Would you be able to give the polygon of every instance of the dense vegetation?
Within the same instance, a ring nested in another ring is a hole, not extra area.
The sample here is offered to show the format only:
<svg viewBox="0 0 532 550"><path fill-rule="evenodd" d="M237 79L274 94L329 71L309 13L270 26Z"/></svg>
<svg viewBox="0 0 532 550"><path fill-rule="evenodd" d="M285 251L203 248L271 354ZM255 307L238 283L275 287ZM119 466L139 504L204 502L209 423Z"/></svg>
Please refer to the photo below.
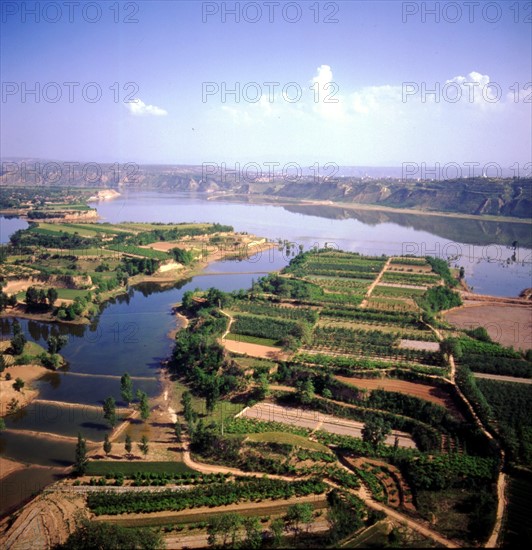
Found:
<svg viewBox="0 0 532 550"><path fill-rule="evenodd" d="M290 482L275 479L261 478L245 478L239 481L215 484L177 491L167 490L158 493L146 492L125 493L121 494L105 492L97 493L90 493L87 498L87 503L92 512L98 515L106 514L113 515L125 513L142 513L169 510L175 511L204 506L221 506L246 501L257 501L268 498L279 499L322 493L326 490L326 485L318 480L306 480Z"/></svg>
<svg viewBox="0 0 532 550"><path fill-rule="evenodd" d="M477 379L476 384L491 410L492 417L495 422L498 430L510 452L510 459L526 465L532 465L532 385L497 381L485 379Z"/></svg>

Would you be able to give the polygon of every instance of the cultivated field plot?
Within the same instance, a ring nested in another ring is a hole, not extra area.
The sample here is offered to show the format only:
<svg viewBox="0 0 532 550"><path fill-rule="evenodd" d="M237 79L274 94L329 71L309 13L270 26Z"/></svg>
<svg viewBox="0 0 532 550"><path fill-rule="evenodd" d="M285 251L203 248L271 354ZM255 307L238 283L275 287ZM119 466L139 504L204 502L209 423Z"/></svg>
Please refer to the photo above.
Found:
<svg viewBox="0 0 532 550"><path fill-rule="evenodd" d="M437 342L422 341L418 340L406 339L400 339L399 344L399 348L405 349L420 350L424 350L429 351L438 352L440 348L440 344Z"/></svg>
<svg viewBox="0 0 532 550"><path fill-rule="evenodd" d="M457 417L462 418L450 393L443 388L435 385L429 385L396 379L390 378L359 378L340 376L335 376L336 379L344 383L349 384L361 389L374 390L379 389L387 391L403 393L409 395L443 406Z"/></svg>
<svg viewBox="0 0 532 550"><path fill-rule="evenodd" d="M348 420L324 414L320 412L280 406L272 403L258 403L252 407L244 409L238 416L257 419L263 421L276 422L313 430L321 430L337 434L360 438L362 437L363 422ZM416 448L415 443L408 433L393 430L391 434L386 438L385 443L389 445L393 445L397 436L399 446L407 448Z"/></svg>
<svg viewBox="0 0 532 550"><path fill-rule="evenodd" d="M504 346L512 346L517 349L526 350L532 348L532 305L519 306L510 304L489 304L491 305L468 306L454 309L444 315L448 322L461 329L471 329L481 326L485 328L492 339Z"/></svg>
<svg viewBox="0 0 532 550"><path fill-rule="evenodd" d="M227 337L222 340L223 345L227 351L241 355L246 355L251 357L282 360L286 358L286 354L283 353L281 348L272 346L268 346L244 341L240 335L236 335L230 334L231 338Z"/></svg>

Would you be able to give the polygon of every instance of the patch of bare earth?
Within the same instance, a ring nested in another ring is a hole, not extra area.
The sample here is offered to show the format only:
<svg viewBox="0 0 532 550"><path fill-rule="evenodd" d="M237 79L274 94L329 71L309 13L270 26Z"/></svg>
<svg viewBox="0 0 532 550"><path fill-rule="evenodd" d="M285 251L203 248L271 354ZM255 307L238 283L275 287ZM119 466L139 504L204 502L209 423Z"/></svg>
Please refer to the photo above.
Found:
<svg viewBox="0 0 532 550"><path fill-rule="evenodd" d="M25 468L25 465L8 459L0 456L0 479L5 477L14 472Z"/></svg>
<svg viewBox="0 0 532 550"><path fill-rule="evenodd" d="M453 414L461 419L461 415L449 392L442 388L437 386L421 384L407 381L389 378L359 378L336 376L335 378L344 383L353 385L359 388L371 390L379 389L402 393L409 395L443 406Z"/></svg>
<svg viewBox="0 0 532 550"><path fill-rule="evenodd" d="M523 301L523 304L500 303L488 304L467 300L464 306L450 310L445 315L446 321L461 329L471 329L481 326L485 328L492 339L500 344L524 350L532 348L532 306Z"/></svg>
<svg viewBox="0 0 532 550"><path fill-rule="evenodd" d="M17 365L7 367L4 373L4 377L0 382L0 416L5 416L7 413L7 406L14 398L18 403L18 407L24 407L37 397L38 391L31 388L31 384L43 376L48 370L42 366L34 365ZM21 391L17 391L12 387L17 378L21 378L25 384ZM5 374L11 373L11 380L5 380Z"/></svg>
<svg viewBox="0 0 532 550"><path fill-rule="evenodd" d="M0 523L0 546L11 550L33 550L48 549L65 542L71 532L75 531L77 518L88 515L86 510L83 496L74 494L52 492L39 495L22 509L10 527L8 517Z"/></svg>
<svg viewBox="0 0 532 550"><path fill-rule="evenodd" d="M280 348L255 344L233 340L223 339L222 344L227 351L243 355L247 355L252 357L274 359L279 360L283 360L287 359L288 355L282 352Z"/></svg>
<svg viewBox="0 0 532 550"><path fill-rule="evenodd" d="M399 348L405 349L420 350L431 351L435 352L439 351L440 347L439 343L437 342L424 341L408 339L401 339L399 343Z"/></svg>

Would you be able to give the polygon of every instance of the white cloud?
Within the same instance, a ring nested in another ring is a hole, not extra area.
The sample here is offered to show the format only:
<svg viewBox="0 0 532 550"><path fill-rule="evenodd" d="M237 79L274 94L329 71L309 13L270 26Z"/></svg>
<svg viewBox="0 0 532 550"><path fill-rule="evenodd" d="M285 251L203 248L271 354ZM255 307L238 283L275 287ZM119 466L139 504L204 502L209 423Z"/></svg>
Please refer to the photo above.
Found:
<svg viewBox="0 0 532 550"><path fill-rule="evenodd" d="M169 113L167 111L159 107L152 105L146 105L143 101L137 98L130 102L125 104L128 109L133 116L165 116Z"/></svg>
<svg viewBox="0 0 532 550"><path fill-rule="evenodd" d="M311 87L314 106L314 112L318 113L323 118L331 120L341 120L344 116L344 101L343 97L340 93L340 87L334 80L332 70L329 65L322 65L317 68L317 73L311 81Z"/></svg>

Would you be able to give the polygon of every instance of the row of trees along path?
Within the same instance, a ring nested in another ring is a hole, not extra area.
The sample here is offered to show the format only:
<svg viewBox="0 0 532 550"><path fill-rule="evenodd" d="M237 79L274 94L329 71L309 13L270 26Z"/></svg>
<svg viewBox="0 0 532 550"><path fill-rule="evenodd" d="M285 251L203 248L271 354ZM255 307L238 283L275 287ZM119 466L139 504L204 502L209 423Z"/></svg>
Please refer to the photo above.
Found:
<svg viewBox="0 0 532 550"><path fill-rule="evenodd" d="M497 482L497 507L496 518L492 532L484 547L491 548L497 547L497 542L500 536L507 503L506 494L507 479L503 469L505 462L505 452L499 443L500 464ZM450 349L445 350L450 369L450 379L448 380L454 387L457 393L469 412L475 423L485 436L490 440L496 440L493 436L487 429L475 411L473 407L456 382L456 363L453 355ZM440 343L444 340L440 331L428 323L425 323L428 328L432 330Z"/></svg>

